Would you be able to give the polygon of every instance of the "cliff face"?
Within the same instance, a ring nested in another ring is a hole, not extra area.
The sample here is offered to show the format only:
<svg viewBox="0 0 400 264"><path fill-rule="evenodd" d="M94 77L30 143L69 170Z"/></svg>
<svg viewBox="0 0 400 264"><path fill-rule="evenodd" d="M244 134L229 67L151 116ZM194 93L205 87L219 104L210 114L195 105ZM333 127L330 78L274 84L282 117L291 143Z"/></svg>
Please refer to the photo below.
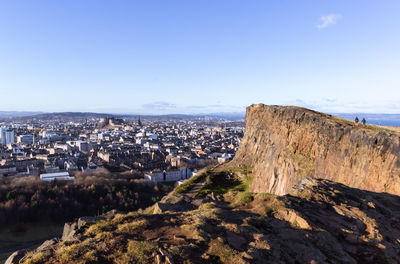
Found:
<svg viewBox="0 0 400 264"><path fill-rule="evenodd" d="M254 180L250 190L257 192L268 192L280 195L290 193L300 180L306 177L310 177L327 179L342 183L352 187L378 192L385 192L400 195L400 137L398 133L384 128L372 126L362 127L355 127L352 122L325 114L298 107L268 106L260 104L247 107L245 134L234 159L233 164L241 166L248 165L253 167Z"/></svg>

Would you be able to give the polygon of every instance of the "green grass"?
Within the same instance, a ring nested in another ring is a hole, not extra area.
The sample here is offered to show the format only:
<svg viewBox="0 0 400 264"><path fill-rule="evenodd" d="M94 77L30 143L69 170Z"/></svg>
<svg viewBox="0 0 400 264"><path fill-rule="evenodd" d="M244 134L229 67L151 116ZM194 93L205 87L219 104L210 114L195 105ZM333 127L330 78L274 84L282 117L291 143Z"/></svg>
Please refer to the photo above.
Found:
<svg viewBox="0 0 400 264"><path fill-rule="evenodd" d="M249 192L241 192L237 194L234 201L231 204L232 207L236 207L242 205L244 205L251 202L254 198L254 194Z"/></svg>
<svg viewBox="0 0 400 264"><path fill-rule="evenodd" d="M385 132L391 134L399 134L400 131L399 128L393 127L387 127L383 126L371 125L367 124L366 127L364 127L361 125L359 125L359 127L364 128L377 132Z"/></svg>
<svg viewBox="0 0 400 264"><path fill-rule="evenodd" d="M240 192L238 193L248 192L253 178L248 174L251 173L251 167L244 168L240 168L230 169L218 172L210 172L207 176L205 183L196 194L195 197L204 197L209 194L213 192L219 194L224 194L228 192ZM247 175L249 176L239 177L237 174L238 170L240 170L241 175Z"/></svg>
<svg viewBox="0 0 400 264"><path fill-rule="evenodd" d="M182 184L175 189L174 193L177 194L181 194L186 193L191 190L194 186L195 185L204 179L207 175L207 173L205 172L203 173L202 173L193 177Z"/></svg>

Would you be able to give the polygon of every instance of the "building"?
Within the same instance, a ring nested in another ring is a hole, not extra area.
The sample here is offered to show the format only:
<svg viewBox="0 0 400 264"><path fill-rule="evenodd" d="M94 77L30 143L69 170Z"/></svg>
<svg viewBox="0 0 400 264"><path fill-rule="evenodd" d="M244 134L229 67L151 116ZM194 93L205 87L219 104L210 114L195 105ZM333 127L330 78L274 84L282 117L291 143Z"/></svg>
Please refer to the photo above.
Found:
<svg viewBox="0 0 400 264"><path fill-rule="evenodd" d="M32 144L33 144L34 139L33 135L21 135L17 137L17 143Z"/></svg>
<svg viewBox="0 0 400 264"><path fill-rule="evenodd" d="M145 179L146 179L155 183L161 182L165 182L178 181L191 178L192 176L192 171L187 168L183 168L177 171L172 171L154 172L145 174Z"/></svg>
<svg viewBox="0 0 400 264"><path fill-rule="evenodd" d="M71 171L77 171L78 169L78 168L75 162L71 160L67 160L64 162L64 166L65 170L73 172Z"/></svg>
<svg viewBox="0 0 400 264"><path fill-rule="evenodd" d="M71 147L69 148L77 148L79 151L84 152L88 152L90 151L90 147L88 143L84 141L80 140L72 140L74 141L69 141L65 142Z"/></svg>
<svg viewBox="0 0 400 264"><path fill-rule="evenodd" d="M11 165L6 165L4 166L0 166L0 175L2 175L15 174L17 171L15 166Z"/></svg>
<svg viewBox="0 0 400 264"><path fill-rule="evenodd" d="M40 174L40 179L43 181L48 181L48 182L56 180L61 181L69 181L74 180L74 177L71 177L68 172L59 172L55 173L50 173Z"/></svg>
<svg viewBox="0 0 400 264"><path fill-rule="evenodd" d="M15 143L14 132L14 130L9 128L0 128L0 145L6 145L10 144Z"/></svg>

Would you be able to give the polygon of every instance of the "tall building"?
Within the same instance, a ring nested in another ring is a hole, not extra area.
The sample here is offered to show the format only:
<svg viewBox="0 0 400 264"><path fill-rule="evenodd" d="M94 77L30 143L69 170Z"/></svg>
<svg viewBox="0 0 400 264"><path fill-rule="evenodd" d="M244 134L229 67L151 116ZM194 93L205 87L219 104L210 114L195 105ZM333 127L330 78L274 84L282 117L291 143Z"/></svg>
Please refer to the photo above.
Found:
<svg viewBox="0 0 400 264"><path fill-rule="evenodd" d="M14 133L13 129L7 128L0 128L0 144L2 145L6 145L10 144L15 143Z"/></svg>

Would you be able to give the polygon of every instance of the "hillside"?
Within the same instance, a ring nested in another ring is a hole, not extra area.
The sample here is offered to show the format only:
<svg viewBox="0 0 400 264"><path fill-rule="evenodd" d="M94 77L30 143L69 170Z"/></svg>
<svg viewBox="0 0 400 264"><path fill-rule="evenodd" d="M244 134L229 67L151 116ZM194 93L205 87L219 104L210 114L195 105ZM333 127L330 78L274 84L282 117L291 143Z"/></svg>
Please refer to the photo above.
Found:
<svg viewBox="0 0 400 264"><path fill-rule="evenodd" d="M125 213L113 211L97 217L83 217L65 224L62 238L48 240L36 249L17 251L5 263L155 263L159 264L222 263L400 263L400 197L396 195L399 190L399 133L391 129L374 126L354 127L352 122L328 115L297 107L253 105L247 109L245 135L233 161L208 169L188 180L159 201L146 209Z"/></svg>
<svg viewBox="0 0 400 264"><path fill-rule="evenodd" d="M7 263L30 263L236 263L400 263L400 197L392 195L359 190L326 180L304 180L297 191L291 195L277 196L265 193L251 193L247 191L252 177L243 176L251 172L248 168L237 169L231 168L219 168L209 171L191 180L156 204L145 211L131 212L126 214L113 212L99 217L86 217L65 225L62 241L50 240L34 251L14 253ZM191 192L192 187L198 191Z"/></svg>
<svg viewBox="0 0 400 264"><path fill-rule="evenodd" d="M253 166L255 180L250 190L257 192L269 192L280 195L289 193L299 180L306 177L323 178L342 183L352 187L379 192L385 192L400 195L400 134L398 130L385 127L367 125L366 127L354 126L353 122L329 115L297 107L269 106L259 104L247 107L245 135L235 157L234 162L237 166Z"/></svg>

